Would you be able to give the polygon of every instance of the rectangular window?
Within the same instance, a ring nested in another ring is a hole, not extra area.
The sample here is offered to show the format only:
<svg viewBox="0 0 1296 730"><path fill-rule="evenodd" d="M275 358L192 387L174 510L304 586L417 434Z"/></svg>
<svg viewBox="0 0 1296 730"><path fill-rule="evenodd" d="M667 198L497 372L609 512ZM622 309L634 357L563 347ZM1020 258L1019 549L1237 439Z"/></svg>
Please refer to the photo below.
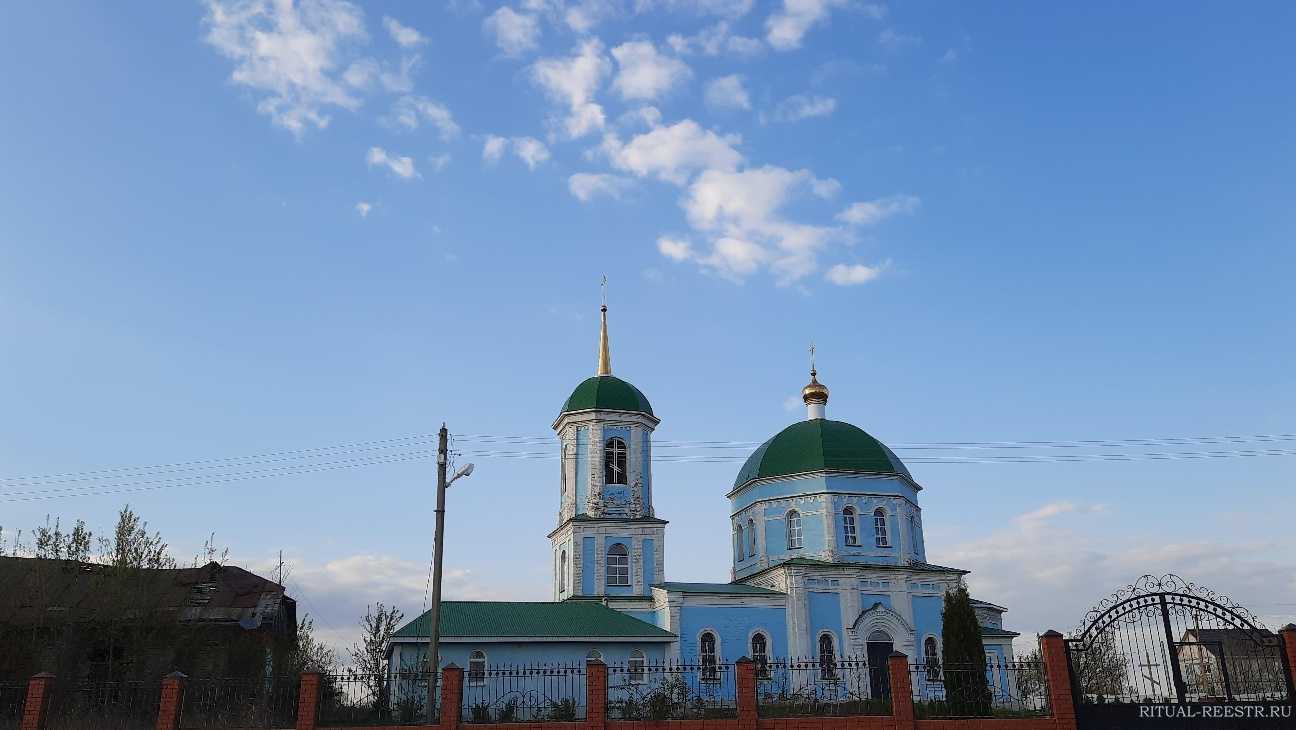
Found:
<svg viewBox="0 0 1296 730"><path fill-rule="evenodd" d="M607 570L606 581L608 586L631 586L630 579L629 557L628 553L623 546L616 546L622 549L610 551L607 560Z"/></svg>
<svg viewBox="0 0 1296 730"><path fill-rule="evenodd" d="M845 542L846 546L858 546L858 538L855 514L854 509L846 509L843 514L843 527Z"/></svg>

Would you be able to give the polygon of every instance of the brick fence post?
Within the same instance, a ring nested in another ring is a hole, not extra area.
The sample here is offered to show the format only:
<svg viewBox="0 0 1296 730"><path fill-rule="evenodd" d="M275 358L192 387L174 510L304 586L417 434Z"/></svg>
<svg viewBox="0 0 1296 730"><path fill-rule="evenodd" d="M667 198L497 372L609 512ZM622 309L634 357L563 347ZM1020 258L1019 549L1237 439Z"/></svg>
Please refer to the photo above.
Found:
<svg viewBox="0 0 1296 730"><path fill-rule="evenodd" d="M186 675L176 670L162 679L159 708L156 725L156 730L179 730L180 724Z"/></svg>
<svg viewBox="0 0 1296 730"><path fill-rule="evenodd" d="M458 730L460 725L463 702L463 669L452 662L444 667L441 672L442 687L439 714L439 725L444 730Z"/></svg>
<svg viewBox="0 0 1296 730"><path fill-rule="evenodd" d="M896 730L914 730L916 725L912 683L908 658L904 653L893 651L888 658L887 670L889 675L889 680L892 708L892 713L895 723Z"/></svg>
<svg viewBox="0 0 1296 730"><path fill-rule="evenodd" d="M303 672L300 676L297 715L296 730L316 730L318 722L319 696L321 677L319 672Z"/></svg>
<svg viewBox="0 0 1296 730"><path fill-rule="evenodd" d="M585 723L586 730L604 730L606 726L606 712L608 692L607 685L607 665L600 660L595 659L586 661L586 701L587 715Z"/></svg>
<svg viewBox="0 0 1296 730"><path fill-rule="evenodd" d="M1040 638L1040 652L1047 681L1051 711L1056 727L1060 730L1076 730L1077 724L1075 701L1068 659L1068 650L1062 635L1054 630L1048 630Z"/></svg>
<svg viewBox="0 0 1296 730"><path fill-rule="evenodd" d="M31 677L29 681L19 730L45 730L46 718L54 675L46 672L42 672Z"/></svg>
<svg viewBox="0 0 1296 730"><path fill-rule="evenodd" d="M1279 630L1280 641L1287 677L1289 697L1296 701L1296 624L1288 624Z"/></svg>
<svg viewBox="0 0 1296 730"><path fill-rule="evenodd" d="M735 661L735 672L738 730L755 730L758 724L758 719L756 688L756 670L754 660L744 656Z"/></svg>

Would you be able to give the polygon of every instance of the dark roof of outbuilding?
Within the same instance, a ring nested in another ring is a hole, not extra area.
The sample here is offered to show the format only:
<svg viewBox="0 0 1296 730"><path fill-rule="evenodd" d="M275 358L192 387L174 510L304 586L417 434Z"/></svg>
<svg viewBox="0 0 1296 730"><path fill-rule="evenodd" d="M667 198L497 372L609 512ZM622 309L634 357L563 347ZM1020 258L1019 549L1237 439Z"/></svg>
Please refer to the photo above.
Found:
<svg viewBox="0 0 1296 730"><path fill-rule="evenodd" d="M569 601L559 602L444 601L441 605L440 625L442 637L545 638L663 639L675 637L670 632L594 601ZM429 614L425 613L394 632L393 638L415 638L429 636Z"/></svg>
<svg viewBox="0 0 1296 730"><path fill-rule="evenodd" d="M296 630L295 602L285 594L282 586L239 567L215 563L193 568L117 570L102 564L35 558L0 557L0 621L21 625L48 619L52 614L72 622L92 622L149 612L183 623L236 624L247 630L269 628L290 633Z"/></svg>

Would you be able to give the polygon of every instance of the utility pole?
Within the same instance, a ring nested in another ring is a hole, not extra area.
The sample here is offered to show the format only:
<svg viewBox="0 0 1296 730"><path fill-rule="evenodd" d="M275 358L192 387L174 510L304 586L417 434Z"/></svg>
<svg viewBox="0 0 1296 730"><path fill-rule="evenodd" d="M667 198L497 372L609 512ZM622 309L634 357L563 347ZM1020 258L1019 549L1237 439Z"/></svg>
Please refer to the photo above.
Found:
<svg viewBox="0 0 1296 730"><path fill-rule="evenodd" d="M440 633L439 618L441 603L442 569L445 509L447 482L448 452L448 431L444 423L438 433L437 468L437 487L436 494L433 581L431 603L428 615L430 624L429 629L428 663L429 675L427 708L430 722L432 716L431 712L436 702L437 685L439 681L439 647Z"/></svg>

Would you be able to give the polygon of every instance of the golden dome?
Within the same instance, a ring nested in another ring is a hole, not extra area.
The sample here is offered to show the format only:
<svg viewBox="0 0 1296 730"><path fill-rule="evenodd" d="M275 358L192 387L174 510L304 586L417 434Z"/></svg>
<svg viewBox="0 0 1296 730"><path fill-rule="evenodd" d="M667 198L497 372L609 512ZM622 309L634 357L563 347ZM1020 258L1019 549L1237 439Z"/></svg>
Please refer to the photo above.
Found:
<svg viewBox="0 0 1296 730"><path fill-rule="evenodd" d="M829 391L827 387L817 381L817 372L812 368L811 375L811 382L804 387L802 391L803 400L807 405L814 404L826 404L829 396Z"/></svg>

